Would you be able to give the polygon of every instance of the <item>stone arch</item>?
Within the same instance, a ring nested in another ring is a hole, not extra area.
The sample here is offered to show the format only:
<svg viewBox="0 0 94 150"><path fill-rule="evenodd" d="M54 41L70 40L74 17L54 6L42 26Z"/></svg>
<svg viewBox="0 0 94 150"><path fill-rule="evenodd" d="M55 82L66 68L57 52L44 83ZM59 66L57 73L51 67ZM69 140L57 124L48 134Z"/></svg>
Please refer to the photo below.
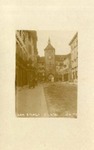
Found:
<svg viewBox="0 0 94 150"><path fill-rule="evenodd" d="M53 79L55 78L54 74L51 73L47 75L49 76L47 77L49 81L55 80Z"/></svg>

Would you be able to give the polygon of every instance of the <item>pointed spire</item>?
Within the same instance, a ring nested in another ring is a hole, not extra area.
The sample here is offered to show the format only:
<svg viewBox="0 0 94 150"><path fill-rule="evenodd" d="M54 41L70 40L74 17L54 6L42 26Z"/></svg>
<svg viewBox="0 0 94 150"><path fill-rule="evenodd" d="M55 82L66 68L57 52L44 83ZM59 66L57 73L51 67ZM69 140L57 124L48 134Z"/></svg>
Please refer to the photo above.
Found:
<svg viewBox="0 0 94 150"><path fill-rule="evenodd" d="M49 37L48 42L49 45L51 42Z"/></svg>

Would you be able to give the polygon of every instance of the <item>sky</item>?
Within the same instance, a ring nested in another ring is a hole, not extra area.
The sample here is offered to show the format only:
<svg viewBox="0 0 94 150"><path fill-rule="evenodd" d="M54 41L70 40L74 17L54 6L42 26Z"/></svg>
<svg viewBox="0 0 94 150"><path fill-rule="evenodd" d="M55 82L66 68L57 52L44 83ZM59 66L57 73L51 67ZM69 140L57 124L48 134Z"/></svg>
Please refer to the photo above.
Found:
<svg viewBox="0 0 94 150"><path fill-rule="evenodd" d="M49 37L52 45L55 49L55 54L57 55L61 55L70 53L70 48L69 44L73 37L77 31L53 31L55 30L51 31L46 31L42 30L44 31L40 30L42 31L37 31L38 40L37 43L38 52L39 56L44 56L44 50L46 47L48 43L48 41Z"/></svg>

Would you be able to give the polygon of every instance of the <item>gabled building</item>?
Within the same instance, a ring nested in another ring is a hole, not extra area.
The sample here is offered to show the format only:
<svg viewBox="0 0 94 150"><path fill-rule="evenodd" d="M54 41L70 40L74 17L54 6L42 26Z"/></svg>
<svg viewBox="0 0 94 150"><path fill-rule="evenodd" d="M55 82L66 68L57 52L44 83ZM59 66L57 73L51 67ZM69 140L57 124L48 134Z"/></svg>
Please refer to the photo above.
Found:
<svg viewBox="0 0 94 150"><path fill-rule="evenodd" d="M63 62L66 56L67 55L55 55L56 67L56 80L59 81L57 80L62 80L62 76L63 68Z"/></svg>

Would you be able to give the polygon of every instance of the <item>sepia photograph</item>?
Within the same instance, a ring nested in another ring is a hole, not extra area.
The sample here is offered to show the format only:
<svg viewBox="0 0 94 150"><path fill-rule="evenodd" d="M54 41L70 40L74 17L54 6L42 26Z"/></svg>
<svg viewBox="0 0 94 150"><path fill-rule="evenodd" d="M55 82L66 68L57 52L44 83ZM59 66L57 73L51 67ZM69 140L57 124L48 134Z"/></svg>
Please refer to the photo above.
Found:
<svg viewBox="0 0 94 150"><path fill-rule="evenodd" d="M67 150L94 150L94 118L94 81L93 77L94 73L94 28L94 0L89 1L87 0L82 1L76 0L58 0L26 0L1 0L0 3L0 57L1 62L0 65L0 116L1 120L0 127L0 150Z"/></svg>
<svg viewBox="0 0 94 150"><path fill-rule="evenodd" d="M77 118L77 94L78 72L78 32L72 31L46 31L26 30L17 30L16 33L15 37L16 41L16 62L15 89L15 93L16 101L15 99L16 116L19 117L62 117Z"/></svg>

